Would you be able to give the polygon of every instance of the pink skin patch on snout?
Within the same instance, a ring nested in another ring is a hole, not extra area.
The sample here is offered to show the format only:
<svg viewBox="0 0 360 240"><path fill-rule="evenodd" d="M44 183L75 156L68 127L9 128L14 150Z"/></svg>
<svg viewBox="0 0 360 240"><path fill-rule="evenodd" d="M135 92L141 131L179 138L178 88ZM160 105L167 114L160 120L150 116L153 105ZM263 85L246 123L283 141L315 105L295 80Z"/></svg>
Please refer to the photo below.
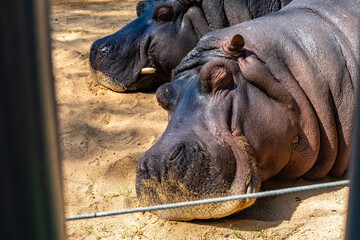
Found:
<svg viewBox="0 0 360 240"><path fill-rule="evenodd" d="M246 56L242 56L237 59L237 61L239 65L240 69L242 69L246 64L250 64L250 65L258 61L259 61L257 57L253 54Z"/></svg>

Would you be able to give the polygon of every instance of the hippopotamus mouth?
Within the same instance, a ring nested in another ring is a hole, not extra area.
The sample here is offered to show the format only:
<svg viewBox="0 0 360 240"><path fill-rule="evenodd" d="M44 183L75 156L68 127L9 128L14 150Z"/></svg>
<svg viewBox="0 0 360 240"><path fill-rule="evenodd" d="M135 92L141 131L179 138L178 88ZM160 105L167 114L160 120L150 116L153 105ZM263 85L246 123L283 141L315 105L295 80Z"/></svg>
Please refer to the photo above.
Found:
<svg viewBox="0 0 360 240"><path fill-rule="evenodd" d="M221 197L257 192L260 187L260 180L255 163L253 161L250 153L246 151L246 143L232 139L230 143L216 139L215 143L205 144L200 141L191 142L184 142L171 147L172 151L165 151L169 154L157 153L149 149L139 161L137 172L137 182L136 186L138 199L143 206L149 206ZM184 220L218 218L224 217L250 206L255 202L255 199L244 199L210 204L184 207L157 211L154 213L165 219L178 220ZM233 149L234 145L242 150ZM158 150L155 143L154 149ZM162 140L157 142L161 145Z"/></svg>
<svg viewBox="0 0 360 240"><path fill-rule="evenodd" d="M107 75L100 70L96 70L92 67L90 67L92 76L98 83L116 92L137 91L143 89L153 89L149 84L160 81L157 73L155 68L151 67L147 67L141 68L141 70L134 74L133 79L131 84L126 84L126 82L120 78L117 79Z"/></svg>

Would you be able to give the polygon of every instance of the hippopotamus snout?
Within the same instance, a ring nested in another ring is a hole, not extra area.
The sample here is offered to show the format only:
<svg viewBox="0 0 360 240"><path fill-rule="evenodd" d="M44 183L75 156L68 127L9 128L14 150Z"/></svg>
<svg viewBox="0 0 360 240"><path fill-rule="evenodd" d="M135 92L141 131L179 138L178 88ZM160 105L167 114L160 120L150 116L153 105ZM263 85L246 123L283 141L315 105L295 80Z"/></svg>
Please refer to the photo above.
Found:
<svg viewBox="0 0 360 240"><path fill-rule="evenodd" d="M205 150L204 144L193 142L184 142L170 147L168 151L158 152L159 150L156 146L150 151L147 152L139 161L137 174L139 179L156 181L160 184L169 181L178 181L171 184L178 187L181 185L191 192L197 195L202 195L208 192L215 193L220 193L228 189L232 182L235 175L236 166L234 157L230 151L225 151L223 155L211 159L211 153ZM219 164L223 157L228 163L226 164ZM138 193L142 193L141 188ZM220 188L218 184L222 184Z"/></svg>
<svg viewBox="0 0 360 240"><path fill-rule="evenodd" d="M121 92L127 89L126 79L128 78L129 73L125 71L126 66L131 66L134 64L131 62L127 62L126 59L119 58L118 55L123 51L122 49L127 46L124 41L122 45L117 41L110 37L106 37L108 38L98 39L92 44L90 48L90 54L89 58L90 66L94 79L101 84L115 91ZM113 73L119 70L123 73L114 75ZM107 63L113 63L110 65Z"/></svg>
<svg viewBox="0 0 360 240"><path fill-rule="evenodd" d="M99 39L92 44L90 50L90 66L95 70L101 70L101 68L99 64L99 61L97 61L97 58L104 58L110 54L114 49L115 45L111 42L107 41L103 41L102 39Z"/></svg>
<svg viewBox="0 0 360 240"><path fill-rule="evenodd" d="M182 137L183 141L179 141L169 145L171 134L162 138L140 158L137 169L136 192L141 205L148 206L203 199L220 197L252 191L251 175L246 176L249 180L247 182L239 181L238 162L230 146L226 142L218 141L214 139L207 141L202 139L198 140L194 140L194 136L189 135ZM235 212L253 203L253 199L247 200L239 200L230 202L211 204L203 206L196 206L158 211L156 214L165 219L180 220L190 220L196 218L202 219L222 217L230 212ZM163 142L167 142L166 146Z"/></svg>
<svg viewBox="0 0 360 240"><path fill-rule="evenodd" d="M146 31L149 27L147 21L141 20L144 18L146 19L151 17L150 13L147 13L137 20L134 21L119 31L113 34L95 41L90 48L90 66L95 80L104 86L114 91L119 92L139 90L143 88L147 88L147 79L155 76L155 68L152 68L147 53L149 45L149 35L145 35Z"/></svg>

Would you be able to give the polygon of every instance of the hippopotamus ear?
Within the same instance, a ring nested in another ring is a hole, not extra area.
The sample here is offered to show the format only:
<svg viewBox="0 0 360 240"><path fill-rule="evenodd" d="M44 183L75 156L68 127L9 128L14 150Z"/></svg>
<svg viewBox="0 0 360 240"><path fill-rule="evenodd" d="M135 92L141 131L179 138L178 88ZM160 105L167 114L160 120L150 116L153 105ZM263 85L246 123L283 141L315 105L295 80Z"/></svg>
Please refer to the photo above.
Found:
<svg viewBox="0 0 360 240"><path fill-rule="evenodd" d="M205 92L214 92L227 87L232 83L233 79L232 73L230 71L226 66L223 61L217 60L208 62L201 68L200 73L200 80L203 88Z"/></svg>
<svg viewBox="0 0 360 240"><path fill-rule="evenodd" d="M138 2L136 6L137 16L139 17L141 16L146 12L154 7L158 2L159 1L151 0L146 0Z"/></svg>
<svg viewBox="0 0 360 240"><path fill-rule="evenodd" d="M159 4L155 9L153 15L153 19L157 21L158 22L166 22L171 21L174 17L174 11L171 4L165 3L161 3L163 4Z"/></svg>
<svg viewBox="0 0 360 240"><path fill-rule="evenodd" d="M197 0L179 0L180 3L184 5L188 5L192 4Z"/></svg>
<svg viewBox="0 0 360 240"><path fill-rule="evenodd" d="M235 34L227 44L226 47L228 51L226 51L235 57L239 57L243 52L243 47L245 46L245 42L244 37L239 34Z"/></svg>

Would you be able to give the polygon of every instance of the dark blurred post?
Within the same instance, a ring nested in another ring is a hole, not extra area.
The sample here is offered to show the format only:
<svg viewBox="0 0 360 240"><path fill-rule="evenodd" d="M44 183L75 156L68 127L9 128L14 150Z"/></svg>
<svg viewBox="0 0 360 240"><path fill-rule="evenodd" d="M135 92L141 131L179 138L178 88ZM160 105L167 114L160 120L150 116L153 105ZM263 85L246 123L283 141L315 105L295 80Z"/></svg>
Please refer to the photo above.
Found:
<svg viewBox="0 0 360 240"><path fill-rule="evenodd" d="M33 239L56 240L65 238L65 228L60 170L54 95L54 85L52 76L49 37L48 18L48 3L44 0L9 0L2 3L0 9L0 212L0 239L8 240L17 239L22 240Z"/></svg>
<svg viewBox="0 0 360 240"><path fill-rule="evenodd" d="M353 139L352 152L353 150L350 165L350 188L348 208L347 214L346 235L346 240L356 240L360 239L359 233L360 225L360 94L358 94L356 110L356 121ZM358 84L360 83L360 79L358 79Z"/></svg>

